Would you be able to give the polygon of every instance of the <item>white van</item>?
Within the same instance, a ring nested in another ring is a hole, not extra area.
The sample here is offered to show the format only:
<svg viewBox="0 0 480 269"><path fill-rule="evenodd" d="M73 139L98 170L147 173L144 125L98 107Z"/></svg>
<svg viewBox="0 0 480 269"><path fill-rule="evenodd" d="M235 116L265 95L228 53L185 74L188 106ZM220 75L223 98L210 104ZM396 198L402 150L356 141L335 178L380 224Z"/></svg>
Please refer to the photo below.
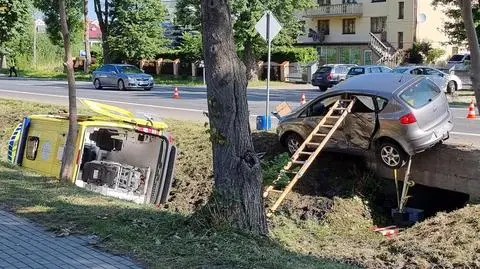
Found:
<svg viewBox="0 0 480 269"><path fill-rule="evenodd" d="M469 68L470 64L470 54L455 54L457 55L453 55L448 61L447 66L448 69L461 70L466 70Z"/></svg>

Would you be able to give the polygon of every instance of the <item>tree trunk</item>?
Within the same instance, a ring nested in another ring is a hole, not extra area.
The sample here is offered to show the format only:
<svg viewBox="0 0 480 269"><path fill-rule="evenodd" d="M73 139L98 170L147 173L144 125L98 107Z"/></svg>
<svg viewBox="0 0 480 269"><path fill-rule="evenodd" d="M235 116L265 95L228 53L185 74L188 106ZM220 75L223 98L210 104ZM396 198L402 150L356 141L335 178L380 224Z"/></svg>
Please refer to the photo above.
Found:
<svg viewBox="0 0 480 269"><path fill-rule="evenodd" d="M245 44L244 53L244 63L246 66L247 72L246 70L247 80L250 81L257 81L259 78L258 73L258 69L257 60L254 53L253 48L250 42L247 42L247 44Z"/></svg>
<svg viewBox="0 0 480 269"><path fill-rule="evenodd" d="M69 103L69 126L64 151L60 176L60 179L65 182L72 180L74 169L73 165L75 156L75 146L77 138L78 127L77 122L76 90L72 56L70 44L70 36L67 23L66 14L65 0L58 0L59 2L60 23L64 46L65 55L64 57L67 74Z"/></svg>
<svg viewBox="0 0 480 269"><path fill-rule="evenodd" d="M477 34L473 20L472 11L472 4L471 0L459 0L460 7L468 41L471 58L471 63L470 70L472 85L475 95L477 108L480 112L480 51Z"/></svg>
<svg viewBox="0 0 480 269"><path fill-rule="evenodd" d="M89 39L89 32L88 13L88 0L84 0L84 34L85 50L86 54L84 66L84 72L88 74L90 64L91 64L90 46Z"/></svg>
<svg viewBox="0 0 480 269"><path fill-rule="evenodd" d="M237 55L233 37L233 33L228 0L201 0L202 13L204 57L206 69L208 107L213 156L213 165L215 185L215 198L210 200L216 210L216 217L231 227L256 234L267 234L268 230L265 215L262 193L262 179L260 162L254 151L249 124L249 116L246 90L247 84L245 67Z"/></svg>

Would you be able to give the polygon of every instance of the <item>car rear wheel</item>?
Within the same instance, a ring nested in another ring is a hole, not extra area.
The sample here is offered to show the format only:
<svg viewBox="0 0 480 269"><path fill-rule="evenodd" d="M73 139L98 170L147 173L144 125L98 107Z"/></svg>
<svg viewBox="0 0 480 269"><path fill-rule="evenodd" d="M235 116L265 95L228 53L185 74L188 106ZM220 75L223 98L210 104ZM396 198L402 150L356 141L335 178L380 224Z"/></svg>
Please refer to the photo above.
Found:
<svg viewBox="0 0 480 269"><path fill-rule="evenodd" d="M117 84L117 88L122 91L126 90L125 85L123 81L124 80L119 80Z"/></svg>
<svg viewBox="0 0 480 269"><path fill-rule="evenodd" d="M299 135L295 133L292 133L288 135L285 140L285 144L289 152L289 153L293 155L303 143L303 138Z"/></svg>
<svg viewBox="0 0 480 269"><path fill-rule="evenodd" d="M381 163L382 163L387 167L391 169L397 169L401 167L406 163L407 159L407 155L405 152L398 144L389 142L382 142L378 150L378 157Z"/></svg>
<svg viewBox="0 0 480 269"><path fill-rule="evenodd" d="M94 85L95 89L102 89L102 87L101 83L99 79L95 79L94 81Z"/></svg>
<svg viewBox="0 0 480 269"><path fill-rule="evenodd" d="M447 93L452 94L456 92L457 88L456 82L454 81L449 81L447 85Z"/></svg>

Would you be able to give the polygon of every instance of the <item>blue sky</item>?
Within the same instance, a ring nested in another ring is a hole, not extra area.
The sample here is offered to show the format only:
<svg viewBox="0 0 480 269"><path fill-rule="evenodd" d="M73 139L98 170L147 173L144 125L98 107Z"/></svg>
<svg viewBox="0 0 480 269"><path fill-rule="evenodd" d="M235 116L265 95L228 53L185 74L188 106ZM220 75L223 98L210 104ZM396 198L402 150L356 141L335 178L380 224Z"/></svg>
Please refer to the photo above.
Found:
<svg viewBox="0 0 480 269"><path fill-rule="evenodd" d="M94 7L93 0L88 0L88 15L89 19L96 20L97 18L96 14L94 10Z"/></svg>

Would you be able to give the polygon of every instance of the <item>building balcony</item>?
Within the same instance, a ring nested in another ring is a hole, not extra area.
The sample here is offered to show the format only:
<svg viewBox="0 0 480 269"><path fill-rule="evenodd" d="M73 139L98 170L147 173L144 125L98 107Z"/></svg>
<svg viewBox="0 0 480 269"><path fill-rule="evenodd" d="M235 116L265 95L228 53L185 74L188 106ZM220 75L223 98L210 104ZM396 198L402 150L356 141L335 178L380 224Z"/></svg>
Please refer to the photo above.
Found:
<svg viewBox="0 0 480 269"><path fill-rule="evenodd" d="M353 17L351 16L361 17L363 14L363 7L362 3L351 3L347 4L339 4L319 6L314 8L309 8L297 11L297 17L309 18L332 17Z"/></svg>

